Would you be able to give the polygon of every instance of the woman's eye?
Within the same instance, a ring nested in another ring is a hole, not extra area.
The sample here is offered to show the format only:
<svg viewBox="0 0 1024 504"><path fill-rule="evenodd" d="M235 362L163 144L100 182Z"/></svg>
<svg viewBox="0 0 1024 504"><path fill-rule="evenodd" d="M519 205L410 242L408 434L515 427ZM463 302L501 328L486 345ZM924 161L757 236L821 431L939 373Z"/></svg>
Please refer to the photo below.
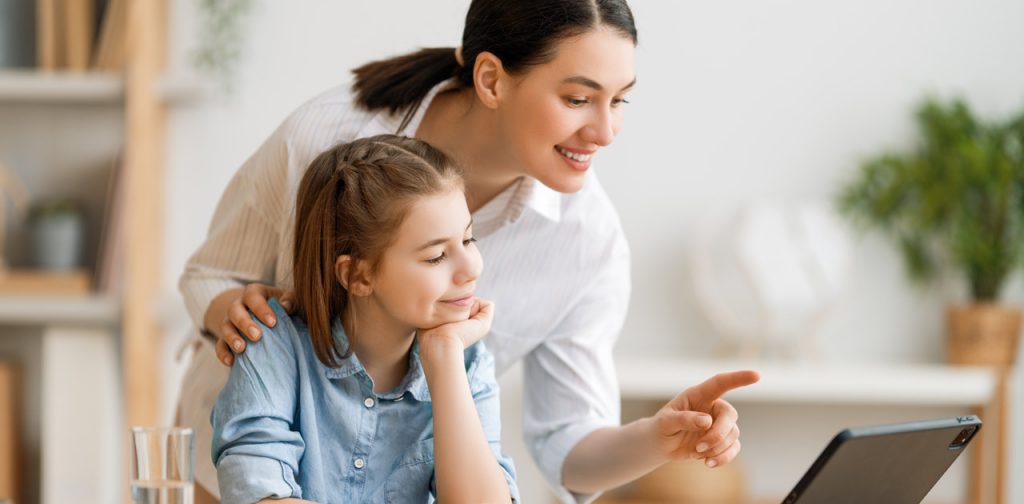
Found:
<svg viewBox="0 0 1024 504"><path fill-rule="evenodd" d="M465 246L469 246L470 244L478 242L477 241L477 239L475 237L471 237L463 241L463 245Z"/></svg>
<svg viewBox="0 0 1024 504"><path fill-rule="evenodd" d="M447 256L443 251L439 256L432 258L426 260L427 263L434 265L434 264L438 264L445 260Z"/></svg>
<svg viewBox="0 0 1024 504"><path fill-rule="evenodd" d="M622 104L626 104L630 103L629 101L623 98L614 98L612 102L612 106L617 106Z"/></svg>
<svg viewBox="0 0 1024 504"><path fill-rule="evenodd" d="M589 103L589 100L585 98L579 98L571 97L566 99L566 101L570 107L580 107Z"/></svg>

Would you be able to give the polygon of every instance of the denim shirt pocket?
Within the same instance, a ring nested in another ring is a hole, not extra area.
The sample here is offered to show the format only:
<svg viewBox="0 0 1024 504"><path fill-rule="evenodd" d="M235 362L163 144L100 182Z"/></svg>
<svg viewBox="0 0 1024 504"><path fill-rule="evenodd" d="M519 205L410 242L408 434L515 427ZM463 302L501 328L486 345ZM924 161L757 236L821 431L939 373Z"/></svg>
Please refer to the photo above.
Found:
<svg viewBox="0 0 1024 504"><path fill-rule="evenodd" d="M433 438L417 441L405 451L405 455L401 458L392 474L387 480L385 493L388 503L403 503L432 502L431 491L431 485L434 473L434 442Z"/></svg>

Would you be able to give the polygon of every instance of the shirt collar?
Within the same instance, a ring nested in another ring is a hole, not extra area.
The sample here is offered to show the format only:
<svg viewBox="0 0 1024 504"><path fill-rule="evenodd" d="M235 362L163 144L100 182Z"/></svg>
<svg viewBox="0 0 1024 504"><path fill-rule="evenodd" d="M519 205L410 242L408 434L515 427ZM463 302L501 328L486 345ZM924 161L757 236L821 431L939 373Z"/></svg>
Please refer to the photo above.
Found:
<svg viewBox="0 0 1024 504"><path fill-rule="evenodd" d="M389 400L401 400L406 392L420 402L430 402L430 396L424 372L420 360L418 342L414 341L409 358L409 369L398 386L393 389L381 394L376 394L379 398ZM360 373L369 379L364 367L359 360L357 355L353 352L340 361L340 367L334 368L325 366L325 376L329 379L343 379ZM349 351L349 343L340 318L336 318L332 324L332 334L344 353Z"/></svg>

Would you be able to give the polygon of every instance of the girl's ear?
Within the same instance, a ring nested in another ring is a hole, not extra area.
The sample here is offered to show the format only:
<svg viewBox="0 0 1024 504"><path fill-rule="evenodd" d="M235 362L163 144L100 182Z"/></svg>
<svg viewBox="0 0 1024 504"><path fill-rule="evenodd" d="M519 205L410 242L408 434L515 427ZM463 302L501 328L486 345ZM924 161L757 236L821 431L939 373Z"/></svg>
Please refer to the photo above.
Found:
<svg viewBox="0 0 1024 504"><path fill-rule="evenodd" d="M372 293L372 286L370 281L368 268L366 262L353 259L350 255L340 255L336 258L335 267L335 274L338 281L351 295L363 297L368 296Z"/></svg>
<svg viewBox="0 0 1024 504"><path fill-rule="evenodd" d="M504 86L508 86L509 76L504 70L501 60L492 53L485 51L478 54L474 63L473 80L476 93L481 102L487 107L492 109L496 108L503 95Z"/></svg>

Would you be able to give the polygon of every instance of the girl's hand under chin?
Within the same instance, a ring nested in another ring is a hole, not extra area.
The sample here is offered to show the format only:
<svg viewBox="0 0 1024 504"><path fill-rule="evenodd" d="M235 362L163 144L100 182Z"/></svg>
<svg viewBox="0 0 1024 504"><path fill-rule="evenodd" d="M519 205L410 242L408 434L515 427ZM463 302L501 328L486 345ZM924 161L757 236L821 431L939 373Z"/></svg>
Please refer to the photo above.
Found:
<svg viewBox="0 0 1024 504"><path fill-rule="evenodd" d="M436 350L458 348L460 351L469 347L481 339L490 330L493 319L494 305L491 301L476 298L470 312L468 319L444 324L433 328L418 330L417 337L419 342L421 355L428 354Z"/></svg>

